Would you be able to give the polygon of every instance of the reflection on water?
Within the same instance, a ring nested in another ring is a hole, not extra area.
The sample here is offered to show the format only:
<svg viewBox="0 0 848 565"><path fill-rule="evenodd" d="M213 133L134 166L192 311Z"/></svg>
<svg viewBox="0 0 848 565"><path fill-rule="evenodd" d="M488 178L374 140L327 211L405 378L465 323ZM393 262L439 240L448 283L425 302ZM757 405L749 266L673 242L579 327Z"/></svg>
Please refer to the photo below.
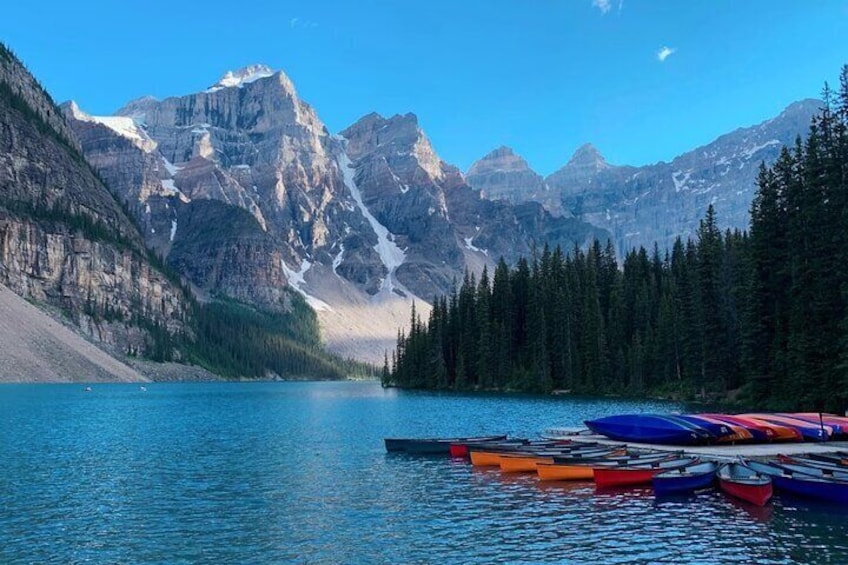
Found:
<svg viewBox="0 0 848 565"><path fill-rule="evenodd" d="M529 474L502 474L496 469L480 469L446 458L385 454L382 437L476 435L501 432L531 436L547 427L579 425L583 419L636 410L668 411L682 408L673 404L525 396L428 394L384 390L372 383L149 384L146 392L133 385L96 385L89 393L74 385L10 385L0 389L0 563L461 563L526 562L631 563L635 562L766 563L848 562L848 513L831 505L778 497L766 508L753 507L715 492L657 500L649 488L596 490L592 482L542 483Z"/></svg>

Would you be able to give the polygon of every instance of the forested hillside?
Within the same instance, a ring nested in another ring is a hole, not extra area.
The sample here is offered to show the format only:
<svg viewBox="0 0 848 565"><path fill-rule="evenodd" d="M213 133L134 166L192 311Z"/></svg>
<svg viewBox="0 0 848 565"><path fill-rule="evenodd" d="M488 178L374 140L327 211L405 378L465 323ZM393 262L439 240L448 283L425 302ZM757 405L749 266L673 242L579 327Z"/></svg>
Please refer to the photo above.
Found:
<svg viewBox="0 0 848 565"><path fill-rule="evenodd" d="M845 410L848 392L848 166L848 66L842 70L838 94L825 87L823 108L813 121L806 140L784 149L772 168L761 167L749 232L720 232L712 205L708 208L695 240L676 241L669 252L632 250L619 265L612 247L596 244L586 252L543 249L511 270L502 260L491 277L485 270L479 280L468 274L456 292L436 300L429 320L423 324L413 309L410 334L399 336L397 348L382 370L385 384L416 388L475 389L508 389L546 392L558 389L590 394L656 394L685 399L732 400L765 408Z"/></svg>

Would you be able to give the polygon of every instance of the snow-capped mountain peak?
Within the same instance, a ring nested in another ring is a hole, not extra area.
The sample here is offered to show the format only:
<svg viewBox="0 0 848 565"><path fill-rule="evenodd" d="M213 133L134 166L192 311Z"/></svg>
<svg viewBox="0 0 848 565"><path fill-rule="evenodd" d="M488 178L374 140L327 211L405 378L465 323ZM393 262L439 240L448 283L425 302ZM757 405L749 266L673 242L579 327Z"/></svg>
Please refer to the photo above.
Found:
<svg viewBox="0 0 848 565"><path fill-rule="evenodd" d="M122 116L97 116L89 114L81 110L75 101L70 101L61 105L74 119L84 122L95 123L105 126L110 129L120 136L127 139L143 150L148 152L153 150L157 145L136 122L133 118Z"/></svg>
<svg viewBox="0 0 848 565"><path fill-rule="evenodd" d="M274 75L276 71L265 65L255 64L233 71L227 71L218 82L211 86L206 92L214 92L223 88L239 87L263 78L267 78Z"/></svg>

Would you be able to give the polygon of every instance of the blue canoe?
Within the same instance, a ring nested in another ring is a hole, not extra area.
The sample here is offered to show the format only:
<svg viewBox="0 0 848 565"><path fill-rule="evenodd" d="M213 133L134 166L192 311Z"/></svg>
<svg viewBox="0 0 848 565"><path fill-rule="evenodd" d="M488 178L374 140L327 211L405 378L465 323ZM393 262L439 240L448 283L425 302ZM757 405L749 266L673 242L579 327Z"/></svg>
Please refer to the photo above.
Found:
<svg viewBox="0 0 848 565"><path fill-rule="evenodd" d="M848 480L833 479L807 472L809 468L801 467L802 471L796 471L781 464L752 461L747 461L746 465L757 472L770 477L775 488L793 494L844 504L848 504Z"/></svg>
<svg viewBox="0 0 848 565"><path fill-rule="evenodd" d="M692 493L701 490L708 489L713 487L718 466L716 462L703 462L681 468L662 472L653 476L652 481L654 491L657 496Z"/></svg>
<svg viewBox="0 0 848 565"><path fill-rule="evenodd" d="M594 420L588 420L584 422L587 427L594 432L619 441L677 445L694 445L708 443L714 439L713 435L703 427L669 416L653 414L628 414L611 416Z"/></svg>

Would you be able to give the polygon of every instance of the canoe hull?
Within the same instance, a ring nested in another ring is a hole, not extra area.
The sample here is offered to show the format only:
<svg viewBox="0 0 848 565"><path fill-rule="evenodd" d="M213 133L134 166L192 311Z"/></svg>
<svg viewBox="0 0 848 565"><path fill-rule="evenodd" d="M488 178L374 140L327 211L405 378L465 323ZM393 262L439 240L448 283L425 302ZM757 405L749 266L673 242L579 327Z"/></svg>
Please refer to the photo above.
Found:
<svg viewBox="0 0 848 565"><path fill-rule="evenodd" d="M786 426L767 422L753 418L748 418L738 415L714 414L706 414L708 417L731 424L743 426L753 435L753 439L757 441L803 441L801 434L796 429Z"/></svg>
<svg viewBox="0 0 848 565"><path fill-rule="evenodd" d="M772 480L776 488L780 490L801 496L819 499L825 501L836 502L842 504L848 504L848 484L840 483L834 483L823 481L812 481L801 479L797 477L789 477L773 476Z"/></svg>
<svg viewBox="0 0 848 565"><path fill-rule="evenodd" d="M499 467L502 452L472 451L470 453L471 465L478 467Z"/></svg>
<svg viewBox="0 0 848 565"><path fill-rule="evenodd" d="M725 463L716 473L721 490L731 496L758 506L763 506L773 497L773 484L770 476L759 473L745 464L735 463Z"/></svg>
<svg viewBox="0 0 848 565"><path fill-rule="evenodd" d="M597 466L593 468L593 477L596 484L599 488L633 486L651 483L653 478L656 474L686 467L698 463L697 457L687 457L685 458L658 461L645 464L636 464L628 466Z"/></svg>
<svg viewBox="0 0 848 565"><path fill-rule="evenodd" d="M506 439L506 435L499 435L495 436L476 437L466 438L385 438L384 441L387 452L399 452L420 455L449 455L451 451L451 445L455 443L463 443L465 444L489 441L498 441Z"/></svg>
<svg viewBox="0 0 848 565"><path fill-rule="evenodd" d="M553 457L523 456L504 455L499 458L499 466L501 471L505 473L531 473L536 472L538 463L553 463Z"/></svg>
<svg viewBox="0 0 848 565"><path fill-rule="evenodd" d="M722 491L731 496L758 506L763 506L773 497L773 489L772 482L768 481L760 484L747 484L732 480L719 478L719 485Z"/></svg>
<svg viewBox="0 0 848 565"><path fill-rule="evenodd" d="M841 504L848 504L848 481L816 476L792 470L798 466L788 466L781 464L753 462L748 462L749 466L756 471L769 476L773 483L775 489L804 497L808 497Z"/></svg>
<svg viewBox="0 0 848 565"><path fill-rule="evenodd" d="M829 439L832 429L827 426L822 427L803 420L777 414L760 413L742 414L743 417L752 418L769 423L778 424L792 428L798 431L802 436L805 441L823 442Z"/></svg>
<svg viewBox="0 0 848 565"><path fill-rule="evenodd" d="M607 417L594 420L588 420L583 422L594 432L619 441L677 445L690 445L706 443L710 441L713 436L704 429L690 423L673 417L653 414L628 414Z"/></svg>
<svg viewBox="0 0 848 565"><path fill-rule="evenodd" d="M543 464L537 465L536 470L540 480L545 481L562 481L585 480L591 481L593 478L593 468L588 465L572 465L552 463L553 464Z"/></svg>
<svg viewBox="0 0 848 565"><path fill-rule="evenodd" d="M662 469L627 469L605 468L593 468L593 477L595 482L598 487L604 488L624 486L636 486L644 484L650 484L654 475L660 472Z"/></svg>
<svg viewBox="0 0 848 565"><path fill-rule="evenodd" d="M710 489L714 486L717 467L716 463L703 463L698 465L687 467L674 471L659 473L653 476L652 483L656 496L684 494Z"/></svg>

